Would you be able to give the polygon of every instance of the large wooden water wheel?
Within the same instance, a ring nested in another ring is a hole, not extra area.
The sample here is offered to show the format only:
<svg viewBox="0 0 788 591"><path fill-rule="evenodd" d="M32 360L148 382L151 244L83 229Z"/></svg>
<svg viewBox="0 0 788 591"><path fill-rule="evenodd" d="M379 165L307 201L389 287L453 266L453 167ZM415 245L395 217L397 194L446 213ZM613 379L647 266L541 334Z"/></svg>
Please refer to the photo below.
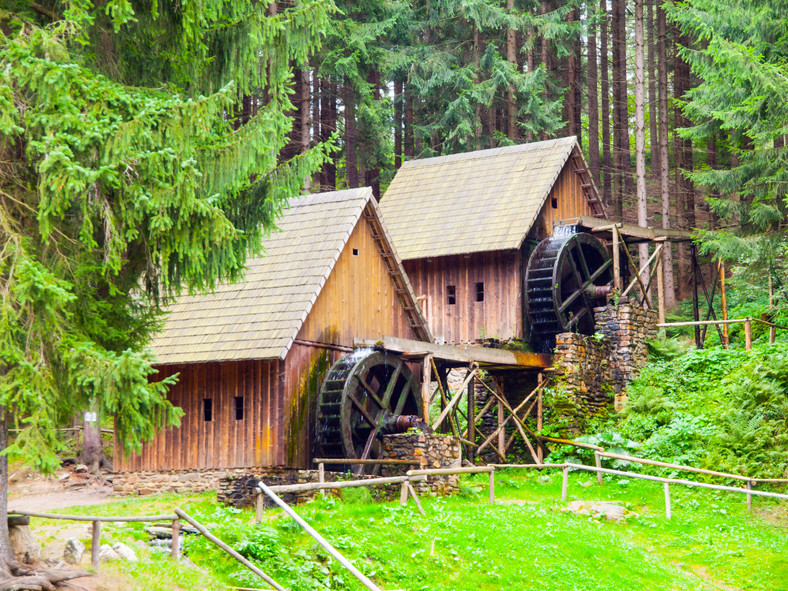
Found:
<svg viewBox="0 0 788 591"><path fill-rule="evenodd" d="M584 334L592 334L594 330L594 307L602 305L611 288L612 274L612 261L604 244L588 233L573 233L573 227L557 228L555 235L540 242L531 254L526 272L525 286L531 343L540 350L548 351L555 346L555 336L562 332L576 332Z"/></svg>
<svg viewBox="0 0 788 591"><path fill-rule="evenodd" d="M403 432L414 426L422 426L423 406L416 379L404 361L396 355L367 349L358 351L337 361L330 369L320 389L317 404L316 433L317 453L320 457L335 458L375 459L381 456L380 436L384 434Z"/></svg>

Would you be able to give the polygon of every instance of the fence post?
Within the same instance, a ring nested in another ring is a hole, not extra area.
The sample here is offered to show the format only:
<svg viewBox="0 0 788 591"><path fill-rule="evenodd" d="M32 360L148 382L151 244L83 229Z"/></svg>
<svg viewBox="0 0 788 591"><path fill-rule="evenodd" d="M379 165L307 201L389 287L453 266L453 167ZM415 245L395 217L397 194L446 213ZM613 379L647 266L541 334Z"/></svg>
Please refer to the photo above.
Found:
<svg viewBox="0 0 788 591"><path fill-rule="evenodd" d="M258 491L256 498L256 522L259 523L262 521L263 505L264 498L262 491Z"/></svg>
<svg viewBox="0 0 788 591"><path fill-rule="evenodd" d="M664 484L665 504L666 519L670 520L672 515L670 494L669 485L666 481Z"/></svg>
<svg viewBox="0 0 788 591"><path fill-rule="evenodd" d="M569 468L565 466L562 470L562 502L567 500L568 476Z"/></svg>
<svg viewBox="0 0 788 591"><path fill-rule="evenodd" d="M595 461L595 465L597 468L601 468L601 457L599 451L595 449L594 453ZM603 485L603 474L601 471L597 471L597 479L598 485Z"/></svg>
<svg viewBox="0 0 788 591"><path fill-rule="evenodd" d="M180 523L178 519L172 520L172 539L171 556L175 561L179 560L180 556L180 541L179 543L180 535Z"/></svg>
<svg viewBox="0 0 788 591"><path fill-rule="evenodd" d="M407 485L409 481L404 481L401 483L400 506L406 506L409 492Z"/></svg>
<svg viewBox="0 0 788 591"><path fill-rule="evenodd" d="M748 492L746 496L747 498L747 508L748 512L752 512L752 495ZM747 480L746 487L749 492L752 488L752 481Z"/></svg>
<svg viewBox="0 0 788 591"><path fill-rule="evenodd" d="M752 329L751 320L748 316L744 321L745 343L745 348L748 352L752 347Z"/></svg>
<svg viewBox="0 0 788 591"><path fill-rule="evenodd" d="M325 466L323 462L320 462L318 466L319 478L319 482L322 484L326 483L325 482ZM322 498L325 498L326 494L325 489L321 489L321 494Z"/></svg>
<svg viewBox="0 0 788 591"><path fill-rule="evenodd" d="M493 504L495 503L495 470L489 471L489 495L490 503Z"/></svg>
<svg viewBox="0 0 788 591"><path fill-rule="evenodd" d="M92 567L97 571L99 567L100 541L101 535L101 522L98 520L94 520L92 524L92 534L91 559Z"/></svg>

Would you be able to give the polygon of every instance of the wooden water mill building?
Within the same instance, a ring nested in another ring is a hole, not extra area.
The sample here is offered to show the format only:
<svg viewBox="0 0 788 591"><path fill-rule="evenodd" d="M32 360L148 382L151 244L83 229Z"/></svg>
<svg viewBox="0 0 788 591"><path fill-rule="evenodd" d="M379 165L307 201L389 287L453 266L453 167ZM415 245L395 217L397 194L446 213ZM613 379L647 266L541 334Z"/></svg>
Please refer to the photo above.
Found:
<svg viewBox="0 0 788 591"><path fill-rule="evenodd" d="M527 337L528 324L524 302L526 268L531 252L540 241L549 236L557 222L587 216L605 218L605 213L575 136L565 138L406 162L397 173L380 204L382 215L437 342L451 344L473 343L481 339L509 340Z"/></svg>
<svg viewBox="0 0 788 591"><path fill-rule="evenodd" d="M279 223L279 230L264 241L265 256L251 259L243 282L221 285L211 294L181 297L172 307L164 329L154 342L160 376L180 375L178 383L169 394L171 402L185 411L180 427L163 430L137 455L123 457L116 446L114 464L117 471L217 468L264 466L307 467L312 454L314 401L326 370L335 360L351 351L355 337L375 339L391 336L430 342L431 337L397 255L380 220L378 208L369 187L306 196L292 201Z"/></svg>

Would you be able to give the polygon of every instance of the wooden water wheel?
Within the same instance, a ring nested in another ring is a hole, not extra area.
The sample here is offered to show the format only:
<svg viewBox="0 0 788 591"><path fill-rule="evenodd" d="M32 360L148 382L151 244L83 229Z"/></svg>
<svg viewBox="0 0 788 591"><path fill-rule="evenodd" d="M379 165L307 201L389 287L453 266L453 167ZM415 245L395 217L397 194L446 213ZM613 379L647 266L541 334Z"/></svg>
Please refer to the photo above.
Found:
<svg viewBox="0 0 788 591"><path fill-rule="evenodd" d="M406 364L397 355L367 349L358 351L341 359L331 367L320 389L317 404L316 433L317 453L320 457L337 458L375 459L381 456L380 435L401 432L415 426L422 426L423 406L416 379Z"/></svg>
<svg viewBox="0 0 788 591"><path fill-rule="evenodd" d="M561 332L578 332L584 334L592 334L594 330L593 308L602 305L611 288L612 274L612 261L604 244L588 233L573 233L573 227L557 228L555 235L540 242L531 254L525 276L525 289L531 341L539 350L548 351L555 346L555 336Z"/></svg>

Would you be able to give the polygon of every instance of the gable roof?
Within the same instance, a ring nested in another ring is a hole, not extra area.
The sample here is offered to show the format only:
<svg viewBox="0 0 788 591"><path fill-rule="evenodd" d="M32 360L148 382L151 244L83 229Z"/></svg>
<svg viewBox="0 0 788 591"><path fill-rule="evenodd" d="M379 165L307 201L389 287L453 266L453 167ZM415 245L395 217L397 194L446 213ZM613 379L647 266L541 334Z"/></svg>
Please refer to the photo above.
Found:
<svg viewBox="0 0 788 591"><path fill-rule="evenodd" d="M575 135L565 138L405 162L398 171L380 204L383 218L403 260L498 250L518 249L532 226L565 164L575 149L582 159Z"/></svg>
<svg viewBox="0 0 788 591"><path fill-rule="evenodd" d="M161 364L257 359L284 359L344 248L352 232L365 212L378 222L378 210L369 187L304 196L293 200L278 223L280 231L263 240L264 256L248 259L245 278L239 283L218 285L214 293L180 297L170 308L164 330L154 338L153 349ZM393 273L405 286L404 297L418 311L410 284L392 247ZM422 324L427 340L431 340L424 317L417 312L416 322ZM383 241L390 243L383 227L379 223Z"/></svg>

